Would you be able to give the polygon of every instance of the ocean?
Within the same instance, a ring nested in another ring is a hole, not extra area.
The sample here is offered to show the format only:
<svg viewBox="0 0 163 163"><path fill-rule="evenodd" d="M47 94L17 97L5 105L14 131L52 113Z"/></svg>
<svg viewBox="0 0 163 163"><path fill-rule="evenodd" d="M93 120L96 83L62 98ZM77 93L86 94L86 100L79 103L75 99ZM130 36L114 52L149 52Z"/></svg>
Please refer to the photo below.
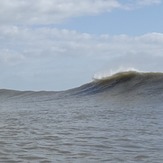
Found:
<svg viewBox="0 0 163 163"><path fill-rule="evenodd" d="M1 89L0 92L0 162L5 163L33 163L37 162L42 163L60 162L71 163L98 163L102 162L121 163L121 162L128 163L140 162L141 163L163 163L163 73L144 72L127 71L129 72L121 72L101 79L97 79L80 87L64 91L57 92L53 91L42 91L38 92L32 91L20 91Z"/></svg>

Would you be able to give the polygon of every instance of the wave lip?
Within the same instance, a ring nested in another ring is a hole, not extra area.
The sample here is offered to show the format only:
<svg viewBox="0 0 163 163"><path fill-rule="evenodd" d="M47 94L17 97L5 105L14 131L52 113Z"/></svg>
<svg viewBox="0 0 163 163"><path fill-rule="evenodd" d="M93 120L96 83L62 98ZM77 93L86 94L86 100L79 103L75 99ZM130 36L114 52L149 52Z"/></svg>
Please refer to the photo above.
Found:
<svg viewBox="0 0 163 163"><path fill-rule="evenodd" d="M142 73L135 71L125 71L123 72L119 72L114 74L110 76L106 76L99 78L93 77L93 81L96 81L94 82L109 80L107 81L112 80L116 79L117 80L121 78L121 79L125 78L123 79L128 78L130 78L140 74Z"/></svg>

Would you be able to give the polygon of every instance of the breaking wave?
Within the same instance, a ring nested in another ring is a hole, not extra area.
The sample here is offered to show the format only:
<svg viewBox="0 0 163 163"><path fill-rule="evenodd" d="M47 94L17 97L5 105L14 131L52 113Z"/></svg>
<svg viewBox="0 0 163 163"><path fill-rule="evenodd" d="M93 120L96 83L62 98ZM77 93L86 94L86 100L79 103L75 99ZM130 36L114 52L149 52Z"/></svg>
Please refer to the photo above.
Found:
<svg viewBox="0 0 163 163"><path fill-rule="evenodd" d="M76 89L79 94L93 94L105 92L116 93L127 93L136 91L134 92L138 93L154 93L163 92L163 73L155 72L144 72L130 71L126 71L124 72L120 72L107 77L99 78L101 79L95 78L94 78L92 82L84 85Z"/></svg>
<svg viewBox="0 0 163 163"><path fill-rule="evenodd" d="M30 91L18 91L1 89L0 92L0 101L6 100L6 99L10 100L15 99L25 99L28 101L35 99L42 101L46 100L46 101L55 99L59 99L70 96L75 95L95 95L101 93L106 93L112 95L126 93L131 93L139 95L148 95L150 94L155 95L163 94L163 73L159 72L146 72L130 71L127 71L123 72L119 72L110 76L108 76L101 78L94 78L92 82L88 83L76 88L65 91L58 92L50 91L42 91L38 92Z"/></svg>

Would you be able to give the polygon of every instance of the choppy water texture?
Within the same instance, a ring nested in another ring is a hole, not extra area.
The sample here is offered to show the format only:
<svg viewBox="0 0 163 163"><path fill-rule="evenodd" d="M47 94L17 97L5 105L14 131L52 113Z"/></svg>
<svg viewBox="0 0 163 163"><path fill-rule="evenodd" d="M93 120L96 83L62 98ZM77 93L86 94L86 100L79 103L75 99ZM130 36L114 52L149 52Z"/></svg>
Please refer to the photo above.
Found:
<svg viewBox="0 0 163 163"><path fill-rule="evenodd" d="M116 163L121 162L130 163L134 162L149 163L163 163L163 73L149 73L127 72L122 72L114 75L110 77L99 80L97 79L92 82L71 90L60 92L38 92L26 91L26 92L7 90L0 90L0 162L17 162L38 162L42 163L55 162L99 162L107 162Z"/></svg>

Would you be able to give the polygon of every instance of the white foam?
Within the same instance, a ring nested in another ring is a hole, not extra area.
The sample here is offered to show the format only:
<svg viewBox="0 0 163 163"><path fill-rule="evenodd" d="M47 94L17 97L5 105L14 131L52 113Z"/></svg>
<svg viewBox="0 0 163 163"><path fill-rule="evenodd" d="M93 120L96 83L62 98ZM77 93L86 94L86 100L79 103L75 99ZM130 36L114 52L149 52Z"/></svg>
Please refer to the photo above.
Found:
<svg viewBox="0 0 163 163"><path fill-rule="evenodd" d="M124 67L121 67L115 70L111 70L113 69L105 71L96 73L93 75L93 80L100 80L108 77L120 72L127 72L132 71L141 72L137 69L132 67L126 67L128 68Z"/></svg>

